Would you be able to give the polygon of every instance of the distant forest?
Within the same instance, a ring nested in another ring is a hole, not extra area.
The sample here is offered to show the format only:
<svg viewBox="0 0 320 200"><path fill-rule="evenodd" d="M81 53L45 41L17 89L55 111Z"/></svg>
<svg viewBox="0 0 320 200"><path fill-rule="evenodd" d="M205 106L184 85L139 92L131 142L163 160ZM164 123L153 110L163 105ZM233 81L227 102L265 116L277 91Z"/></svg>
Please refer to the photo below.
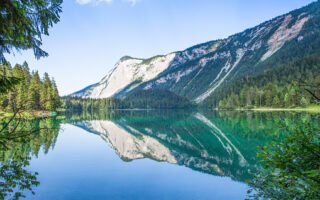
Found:
<svg viewBox="0 0 320 200"><path fill-rule="evenodd" d="M265 71L257 75L241 79L226 88L223 93L218 93L221 97L218 106L219 109L230 109L243 108L248 109L262 107L285 108L306 107L317 103L310 93L304 89L308 88L314 92L319 96L320 77L320 54L316 53L276 67ZM196 107L187 98L179 96L169 91L158 89L153 89L149 90L142 90L134 92L122 100L113 97L104 99L86 99L70 97L66 97L63 101L66 109L73 110L84 111L82 110L90 111L102 109L132 109L136 108L147 109L164 109L185 108ZM212 109L216 108L215 102L209 100L200 106Z"/></svg>
<svg viewBox="0 0 320 200"><path fill-rule="evenodd" d="M169 91L158 89L153 89L149 90L143 90L137 91L122 100L114 97L108 98L98 99L94 99L74 97L63 97L62 101L66 109L72 111L95 111L105 109L170 109L189 108L194 106L187 98L179 96Z"/></svg>
<svg viewBox="0 0 320 200"><path fill-rule="evenodd" d="M305 88L308 87L318 95L320 89L311 87L320 85L320 54L316 53L290 62L286 64L282 64L253 76L246 77L238 80L233 84L226 87L222 93L218 93L221 99L218 104L218 109L230 109L243 108L247 109L263 107L285 108L306 107L317 103ZM26 109L33 110L55 110L61 105L58 90L53 79L50 79L48 73L44 73L44 77L41 81L37 71L30 74L28 66L25 62L23 65L17 65L12 69L9 64L1 66L1 72L9 76L19 77L20 81L15 87L14 91L0 97L1 109L12 109L13 105L17 107L22 106L22 102L26 102ZM71 111L96 111L106 109L166 109L189 108L197 106L186 98L169 91L160 89L135 91L124 99L119 99L114 97L101 99L89 99L74 97L62 97L62 106ZM216 105L212 100L212 105L210 99L200 106L212 109L216 109Z"/></svg>
<svg viewBox="0 0 320 200"><path fill-rule="evenodd" d="M0 72L6 77L16 77L17 82L12 89L7 93L0 93L0 110L3 110L9 112L13 111L17 109L26 110L42 110L55 111L61 104L58 89L54 80L54 79L49 77L48 73L45 73L43 78L41 79L37 71L30 72L28 65L25 61L22 65L16 64L12 69L10 63L0 66Z"/></svg>
<svg viewBox="0 0 320 200"><path fill-rule="evenodd" d="M123 101L119 100L121 99L110 97L112 98L95 99L85 98L75 97L65 96L67 97L62 97L62 103L64 107L65 107L67 111L84 112L88 111L93 112L91 111L96 111L104 109L110 109L108 110L117 109L123 109L127 108Z"/></svg>
<svg viewBox="0 0 320 200"><path fill-rule="evenodd" d="M220 94L222 97L218 104L218 108L223 109L245 108L264 107L285 108L302 107L306 107L312 104L316 104L316 101L312 97L312 95L304 88L309 88L316 93L320 92L318 87L320 84L320 54L316 53L286 64L284 64L254 76L241 79L237 81L233 84L226 88L224 93ZM207 101L205 106L213 108L217 106Z"/></svg>

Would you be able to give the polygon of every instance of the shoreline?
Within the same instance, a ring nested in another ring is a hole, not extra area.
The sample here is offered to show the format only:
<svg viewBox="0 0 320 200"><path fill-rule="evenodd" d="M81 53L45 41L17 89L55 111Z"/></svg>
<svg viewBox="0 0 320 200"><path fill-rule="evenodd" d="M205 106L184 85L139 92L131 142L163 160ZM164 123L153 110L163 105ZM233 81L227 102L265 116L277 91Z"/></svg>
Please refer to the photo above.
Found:
<svg viewBox="0 0 320 200"><path fill-rule="evenodd" d="M277 108L267 107L249 108L244 108L226 109L218 109L217 107L217 110L224 111L228 110L241 111L293 111L310 112L319 112L320 114L320 106L310 106L312 107L303 108L299 107L295 108Z"/></svg>
<svg viewBox="0 0 320 200"><path fill-rule="evenodd" d="M58 115L57 112L51 111L47 111L35 110L33 111L21 111L19 116L19 112L15 117L17 119L21 118L22 119L30 119L45 118L54 117ZM0 119L6 118L10 118L15 114L12 112L0 111Z"/></svg>
<svg viewBox="0 0 320 200"><path fill-rule="evenodd" d="M259 111L319 111L320 113L320 110L318 109L306 108L308 109L302 108L255 108L250 110Z"/></svg>

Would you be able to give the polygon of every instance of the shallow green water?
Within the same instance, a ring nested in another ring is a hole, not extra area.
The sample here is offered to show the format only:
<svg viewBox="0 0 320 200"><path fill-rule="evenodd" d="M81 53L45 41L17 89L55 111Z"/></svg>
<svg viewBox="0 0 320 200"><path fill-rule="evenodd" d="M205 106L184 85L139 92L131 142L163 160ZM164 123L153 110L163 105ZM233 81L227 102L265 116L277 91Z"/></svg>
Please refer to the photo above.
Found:
<svg viewBox="0 0 320 200"><path fill-rule="evenodd" d="M311 122L314 126L319 126L318 114L314 114L290 112L235 112L164 110L151 110L147 111L120 111L105 113L84 113L67 115L65 119L49 119L30 122L29 126L34 128L41 127L57 128L59 129L42 130L32 136L31 142L18 142L8 145L9 149L1 151L1 162L5 164L6 160L15 159L32 155L30 165L26 168L31 172L39 172L38 179L40 185L34 188L36 194L32 195L26 191L27 199L191 199L245 199L247 188L245 181L250 178L259 166L255 151L256 145L263 145L271 141L275 137L273 133L277 130L280 122L290 126L304 122ZM288 133L280 130L280 138Z"/></svg>

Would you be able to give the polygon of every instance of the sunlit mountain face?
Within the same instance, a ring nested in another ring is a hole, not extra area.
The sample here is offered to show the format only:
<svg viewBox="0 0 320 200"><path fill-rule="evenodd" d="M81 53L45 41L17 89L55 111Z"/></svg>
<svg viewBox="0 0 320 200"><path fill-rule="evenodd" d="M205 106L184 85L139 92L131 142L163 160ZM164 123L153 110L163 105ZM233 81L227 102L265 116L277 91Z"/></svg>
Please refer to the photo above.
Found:
<svg viewBox="0 0 320 200"><path fill-rule="evenodd" d="M171 53L164 55L159 55L146 59L134 58L127 56L121 58L110 71L101 81L76 92L70 95L86 98L102 98L113 97L124 98L140 90L161 89L170 91L176 94L187 98L196 104L205 105L212 103L216 106L219 101L236 81L261 74L267 70L275 70L277 67L319 52L320 48L320 0L308 5L272 19L254 27L228 37L224 39L211 41L193 46L185 50Z"/></svg>

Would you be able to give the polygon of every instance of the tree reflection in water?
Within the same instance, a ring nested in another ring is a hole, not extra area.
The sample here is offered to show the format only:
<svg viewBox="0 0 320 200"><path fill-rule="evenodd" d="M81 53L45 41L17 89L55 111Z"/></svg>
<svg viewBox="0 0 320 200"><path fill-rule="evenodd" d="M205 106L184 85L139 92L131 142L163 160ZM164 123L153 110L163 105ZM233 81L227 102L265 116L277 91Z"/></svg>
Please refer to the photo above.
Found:
<svg viewBox="0 0 320 200"><path fill-rule="evenodd" d="M31 156L38 156L41 148L46 154L49 150L49 149L54 147L59 131L59 120L53 119L36 119L34 120L22 120L11 123L2 132L0 136L0 199L18 199L21 197L25 197L24 193L28 191L34 193L33 188L40 184L37 178L38 173L27 170L30 163ZM6 123L5 121L1 123L0 128L4 127ZM13 138L12 132L14 128L14 136ZM20 124L16 126L18 122Z"/></svg>
<svg viewBox="0 0 320 200"><path fill-rule="evenodd" d="M306 113L284 112L270 112L266 113L256 112L228 112L185 110L148 110L143 111L118 111L86 113L67 113L65 120L52 119L32 120L23 120L17 130L26 136L8 139L5 134L0 135L0 199L17 199L27 193L33 192L34 188L40 184L37 180L37 173L28 170L30 158L38 156L40 152L48 153L54 146L59 133L60 123L72 124L99 135L113 148L123 161L128 161L145 158L182 165L192 169L217 176L227 176L234 180L242 182L252 177L252 173L259 167L255 149L256 145L263 145L272 139L273 133L277 128L277 122L282 121L291 126L300 121L310 121L319 127L319 122L314 115ZM8 134L15 127L14 123L7 128ZM287 133L280 133L280 138Z"/></svg>

